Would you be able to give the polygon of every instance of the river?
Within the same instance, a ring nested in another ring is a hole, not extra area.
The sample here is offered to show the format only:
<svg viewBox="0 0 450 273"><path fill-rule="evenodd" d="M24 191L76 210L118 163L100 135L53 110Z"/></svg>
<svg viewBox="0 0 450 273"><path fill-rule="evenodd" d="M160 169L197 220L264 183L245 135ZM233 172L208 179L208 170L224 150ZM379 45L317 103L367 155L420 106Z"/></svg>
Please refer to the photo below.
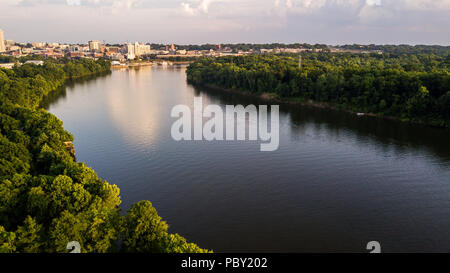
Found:
<svg viewBox="0 0 450 273"><path fill-rule="evenodd" d="M228 104L259 104L259 100L238 95L196 88L186 83L185 67L142 67L116 70L109 75L70 84L53 96L48 103L48 110L62 120L66 129L74 135L77 159L91 167L103 178L120 188L123 211L139 200L150 200L170 227L170 232L177 233L204 248L212 249L216 252L365 252L368 241L379 241L383 252L450 252L450 130L413 125L370 117L359 117L345 112L301 106L280 106L280 145L278 151L261 153L259 141L206 141L176 142L171 137L170 130L175 119L170 117L171 108L179 103L193 107L193 96L202 96L204 104L217 104L223 107Z"/></svg>

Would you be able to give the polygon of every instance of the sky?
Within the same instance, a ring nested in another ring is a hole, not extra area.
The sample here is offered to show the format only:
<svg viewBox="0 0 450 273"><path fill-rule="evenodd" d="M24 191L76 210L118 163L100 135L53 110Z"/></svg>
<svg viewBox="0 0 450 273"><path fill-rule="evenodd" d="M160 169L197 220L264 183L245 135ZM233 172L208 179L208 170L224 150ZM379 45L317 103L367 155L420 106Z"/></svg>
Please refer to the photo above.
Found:
<svg viewBox="0 0 450 273"><path fill-rule="evenodd" d="M85 43L89 40L99 40L108 43L139 42L189 44L218 43L270 43L274 42L291 43L322 43L331 45L340 44L431 44L450 45L450 0L0 0L0 27L4 32L6 39L22 42L42 41L51 42Z"/></svg>

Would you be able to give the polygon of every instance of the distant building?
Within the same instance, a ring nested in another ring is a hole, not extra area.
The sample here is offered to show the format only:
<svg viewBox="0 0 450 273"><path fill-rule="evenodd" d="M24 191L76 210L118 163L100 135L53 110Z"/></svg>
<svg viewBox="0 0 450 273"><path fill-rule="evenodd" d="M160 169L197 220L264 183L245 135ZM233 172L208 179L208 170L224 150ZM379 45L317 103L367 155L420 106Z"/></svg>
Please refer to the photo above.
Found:
<svg viewBox="0 0 450 273"><path fill-rule="evenodd" d="M31 54L33 51L33 49L31 48L22 47L22 50L21 50L23 54Z"/></svg>
<svg viewBox="0 0 450 273"><path fill-rule="evenodd" d="M135 56L139 56L151 54L150 53L151 50L150 45L141 44L137 42L135 42L134 47L134 52Z"/></svg>
<svg viewBox="0 0 450 273"><path fill-rule="evenodd" d="M21 55L21 51L19 50L15 50L17 51L11 51L8 53L12 56L20 56Z"/></svg>
<svg viewBox="0 0 450 273"><path fill-rule="evenodd" d="M120 47L110 46L106 48L106 52L113 53L119 53L120 51Z"/></svg>
<svg viewBox="0 0 450 273"><path fill-rule="evenodd" d="M84 52L78 51L76 52L69 52L68 56L71 58L80 58L85 56Z"/></svg>
<svg viewBox="0 0 450 273"><path fill-rule="evenodd" d="M11 69L14 67L15 63L0 63L0 68Z"/></svg>
<svg viewBox="0 0 450 273"><path fill-rule="evenodd" d="M48 43L48 46L54 48L59 47L59 43L54 43L56 42L52 43Z"/></svg>
<svg viewBox="0 0 450 273"><path fill-rule="evenodd" d="M126 43L126 44L122 46L121 51L125 57L129 60L131 60L135 59L135 48L134 44L128 43Z"/></svg>
<svg viewBox="0 0 450 273"><path fill-rule="evenodd" d="M32 63L30 64L40 65L40 66L44 64L44 62L40 60L29 60L25 62L25 64L29 64Z"/></svg>
<svg viewBox="0 0 450 273"><path fill-rule="evenodd" d="M4 38L4 34L2 30L0 28L0 52L5 52L6 50L6 48Z"/></svg>
<svg viewBox="0 0 450 273"><path fill-rule="evenodd" d="M12 45L14 46L6 46L6 48L9 52L10 51L20 50L20 47L18 46Z"/></svg>
<svg viewBox="0 0 450 273"><path fill-rule="evenodd" d="M77 45L70 45L69 48L69 52L79 52L81 51L81 47Z"/></svg>
<svg viewBox="0 0 450 273"><path fill-rule="evenodd" d="M89 51L94 52L96 52L100 51L101 45L99 41L97 40L91 40L93 41L89 41Z"/></svg>
<svg viewBox="0 0 450 273"><path fill-rule="evenodd" d="M109 56L110 59L115 61L124 62L125 60L124 54L123 56L121 53L114 53L110 55Z"/></svg>
<svg viewBox="0 0 450 273"><path fill-rule="evenodd" d="M34 48L43 48L47 45L46 44L45 42L34 42L32 43L31 43Z"/></svg>
<svg viewBox="0 0 450 273"><path fill-rule="evenodd" d="M14 46L16 43L12 40L5 40L5 45L8 46Z"/></svg>
<svg viewBox="0 0 450 273"><path fill-rule="evenodd" d="M70 46L71 45L64 44L60 44L59 47L61 50L65 50L69 48Z"/></svg>

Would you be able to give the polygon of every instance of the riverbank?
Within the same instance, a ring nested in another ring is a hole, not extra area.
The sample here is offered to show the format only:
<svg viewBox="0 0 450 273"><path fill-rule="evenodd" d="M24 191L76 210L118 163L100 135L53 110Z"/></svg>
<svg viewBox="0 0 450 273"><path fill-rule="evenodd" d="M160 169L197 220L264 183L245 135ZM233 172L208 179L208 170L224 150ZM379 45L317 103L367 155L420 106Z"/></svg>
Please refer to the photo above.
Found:
<svg viewBox="0 0 450 273"><path fill-rule="evenodd" d="M156 60L153 62L148 62L130 63L126 63L118 65L112 65L111 68L113 69L117 69L135 67L149 66L160 65L167 65L171 66L176 65L188 65L192 63L194 61L172 61L160 60Z"/></svg>
<svg viewBox="0 0 450 273"><path fill-rule="evenodd" d="M266 92L260 93L252 93L248 91L244 91L240 90L223 88L215 85L209 84L200 84L192 82L188 82L198 87L205 87L205 88L221 92L230 93L258 99L268 103L274 104L287 105L293 105L306 106L344 112L358 116L362 117L364 116L406 123L430 127L446 129L448 130L448 127L437 126L419 121L401 119L400 117L388 116L383 115L374 113L365 113L351 110L346 108L342 105L329 103L325 102L318 102L311 100L306 100L299 98L280 98L277 94L273 93Z"/></svg>
<svg viewBox="0 0 450 273"><path fill-rule="evenodd" d="M152 62L140 62L138 63L126 63L118 65L111 65L111 69L118 69L123 68L136 67L147 66L151 66L155 64Z"/></svg>
<svg viewBox="0 0 450 273"><path fill-rule="evenodd" d="M448 70L445 63L445 58L431 54L421 57L418 61L422 66L417 71L408 69L408 64L414 57L403 59L394 55L384 59L378 59L373 56L365 56L361 58L349 55L303 54L300 65L297 59L288 56L266 55L259 55L240 57L224 57L213 59L201 59L190 65L186 71L188 80L201 84L210 84L225 88L230 88L255 93L268 91L275 94L284 101L289 102L293 100L302 103L326 105L362 115L371 115L408 122L446 128L450 127L450 93L446 88L449 77ZM426 58L436 58L436 62L429 63Z"/></svg>

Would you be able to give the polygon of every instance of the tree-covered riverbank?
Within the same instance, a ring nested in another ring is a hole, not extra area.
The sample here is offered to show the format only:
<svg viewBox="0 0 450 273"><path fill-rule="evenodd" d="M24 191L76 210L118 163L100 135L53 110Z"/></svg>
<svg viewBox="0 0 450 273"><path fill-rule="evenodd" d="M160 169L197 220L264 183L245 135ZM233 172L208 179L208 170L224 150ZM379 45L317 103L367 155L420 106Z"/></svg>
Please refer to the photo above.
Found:
<svg viewBox="0 0 450 273"><path fill-rule="evenodd" d="M168 233L168 226L160 217L149 201L142 201L132 206L123 217L120 213L120 206L119 188L98 177L94 171L82 163L75 162L63 142L73 141L73 136L63 128L62 123L58 118L38 106L45 96L64 84L66 80L103 73L110 71L110 63L106 61L79 60L75 61L65 59L60 61L48 60L41 66L26 64L10 70L0 68L0 252L67 252L67 243L71 241L79 241L82 252L161 252L165 253L182 252L207 252L194 244L188 243L181 235Z"/></svg>
<svg viewBox="0 0 450 273"><path fill-rule="evenodd" d="M190 82L203 85L212 85L220 88L238 90L257 95L265 95L280 101L305 103L312 102L317 104L328 105L355 112L373 113L377 115L395 117L404 121L412 121L442 127L450 127L450 82L448 54L420 54L410 55L330 53L303 53L300 61L299 55L255 55L234 57L206 58L196 61L187 68L187 77Z"/></svg>

